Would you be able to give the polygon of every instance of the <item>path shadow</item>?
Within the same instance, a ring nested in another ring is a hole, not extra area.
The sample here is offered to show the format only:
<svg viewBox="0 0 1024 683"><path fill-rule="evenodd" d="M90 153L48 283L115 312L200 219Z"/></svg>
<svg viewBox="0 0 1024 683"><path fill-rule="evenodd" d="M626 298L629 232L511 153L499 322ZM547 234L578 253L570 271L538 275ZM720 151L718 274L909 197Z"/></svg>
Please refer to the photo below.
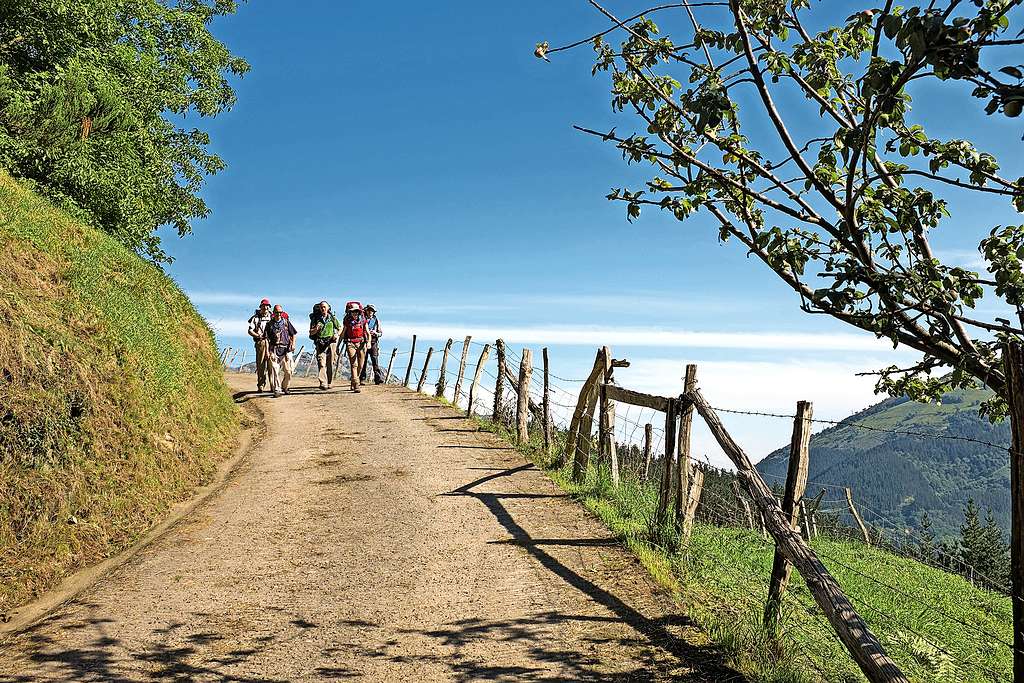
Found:
<svg viewBox="0 0 1024 683"><path fill-rule="evenodd" d="M28 683L41 680L112 682L139 681L210 681L220 683L283 683L284 679L251 674L254 668L251 660L272 646L279 647L282 641L301 636L301 632L319 625L297 616L289 622L297 631L282 639L282 633L246 638L242 641L226 643L227 637L237 635L229 629L217 629L217 622L223 615L198 612L153 627L146 637L130 645L116 636L118 624L109 618L93 616L80 618L67 611L62 611L18 634L18 650L25 652L18 661L25 664L22 671L0 671L0 683ZM86 644L66 645L65 631L82 631L90 628L94 635ZM86 602L87 609L97 607Z"/></svg>
<svg viewBox="0 0 1024 683"><path fill-rule="evenodd" d="M535 641L529 629L516 631L516 622L458 622L443 631L422 632L448 643L476 637L494 629L502 639L525 639L530 641L532 656L538 664L558 663L563 672L569 668L571 680L596 680L609 681L648 680L672 670L676 681L698 681L741 682L745 680L741 674L726 664L724 651L716 645L695 645L669 630L670 626L695 626L688 618L674 615L662 618L651 618L616 595L571 568L547 551L544 547L608 547L621 545L613 538L552 539L532 537L505 505L504 500L547 494L500 493L482 492L475 489L486 483L514 477L536 469L532 462L483 476L443 495L472 497L479 501L512 538L489 542L519 546L548 571L608 610L610 621L629 625L633 635L617 638L618 645L635 649L642 644L642 655L634 670L609 674L603 664L585 653L587 648L572 647L566 650L555 647L546 638ZM461 660L451 665L460 680L552 680L548 666L511 670L492 667L483 662ZM534 618L554 623L589 617L582 617L552 611ZM688 667L690 671L676 671Z"/></svg>

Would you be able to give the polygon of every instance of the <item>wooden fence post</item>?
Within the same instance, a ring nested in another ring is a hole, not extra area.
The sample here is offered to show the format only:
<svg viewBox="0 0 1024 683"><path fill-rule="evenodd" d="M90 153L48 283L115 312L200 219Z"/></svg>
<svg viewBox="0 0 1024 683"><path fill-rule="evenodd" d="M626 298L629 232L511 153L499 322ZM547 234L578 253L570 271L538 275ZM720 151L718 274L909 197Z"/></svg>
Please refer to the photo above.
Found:
<svg viewBox="0 0 1024 683"><path fill-rule="evenodd" d="M1006 391L1011 425L1010 472L1011 507L1011 533L1010 544L1011 566L1011 596L1014 631L1014 683L1024 683L1024 351L1018 342L1009 342L1004 350L1004 368L1007 385Z"/></svg>
<svg viewBox="0 0 1024 683"><path fill-rule="evenodd" d="M244 366L246 355L247 357L247 350L243 350L240 362L239 361L238 373L242 373L242 367Z"/></svg>
<svg viewBox="0 0 1024 683"><path fill-rule="evenodd" d="M676 399L669 398L665 420L665 452L662 464L663 467L659 492L656 519L658 524L663 524L667 519L672 486L673 463L675 459L674 449L677 445L676 428L678 413L678 403Z"/></svg>
<svg viewBox="0 0 1024 683"><path fill-rule="evenodd" d="M585 418L590 401L591 395L596 395L597 385L604 371L604 364L601 348L596 354L592 370L583 384L578 399L570 424L566 440L564 455L573 459L573 477L578 482L585 472L589 459L589 451L581 447L581 437ZM591 424L587 421L588 439Z"/></svg>
<svg viewBox="0 0 1024 683"><path fill-rule="evenodd" d="M645 464L644 469L643 481L646 482L648 480L650 473L650 468L652 457L653 427L651 423L646 423L644 429L644 446L643 455Z"/></svg>
<svg viewBox="0 0 1024 683"><path fill-rule="evenodd" d="M808 541L813 540L813 536L811 526L809 514L804 500L801 500L799 504L799 516L802 520L800 527L804 537Z"/></svg>
<svg viewBox="0 0 1024 683"><path fill-rule="evenodd" d="M434 350L432 346L427 348L428 349L421 374L417 384L416 391L421 392L425 383L428 371L428 367Z"/></svg>
<svg viewBox="0 0 1024 683"><path fill-rule="evenodd" d="M692 532L695 516L699 503L702 491L705 475L703 468L694 468L690 477L690 482L686 500L686 506L683 512L683 519L681 532L681 536L683 545L688 544Z"/></svg>
<svg viewBox="0 0 1024 683"><path fill-rule="evenodd" d="M692 405L687 405L681 412L678 439L676 477L676 485L675 514L677 527L681 529L684 521L684 515L689 487L689 480L691 468L691 460L692 424L693 410ZM689 392L696 388L696 375L697 365L688 363L685 370L684 392Z"/></svg>
<svg viewBox="0 0 1024 683"><path fill-rule="evenodd" d="M471 417L473 412L476 395L479 385L481 374L488 358L491 347L490 344L485 344L480 356L475 370L473 379L468 396L467 417Z"/></svg>
<svg viewBox="0 0 1024 683"><path fill-rule="evenodd" d="M453 344L453 339L449 337L444 348L439 377L435 389L435 397L443 397L446 388L447 364L451 348Z"/></svg>
<svg viewBox="0 0 1024 683"><path fill-rule="evenodd" d="M526 445L529 441L528 423L529 409L529 390L532 371L532 349L524 348L521 355L518 383L516 434L518 445Z"/></svg>
<svg viewBox="0 0 1024 683"><path fill-rule="evenodd" d="M600 405L599 414L599 457L608 459L611 479L613 487L618 487L620 480L619 465L615 440L614 426L615 422L614 413L614 402L609 400L607 396L607 383L601 383L599 401ZM610 363L606 377L610 379Z"/></svg>
<svg viewBox="0 0 1024 683"><path fill-rule="evenodd" d="M809 443L811 432L813 408L811 402L799 400L794 422L786 481L782 504L782 508L791 528L796 528L798 519L798 507L803 507L803 498L806 488L809 464ZM767 628L776 631L781 613L781 603L791 574L792 566L777 546L774 555L768 597L764 612L764 623Z"/></svg>
<svg viewBox="0 0 1024 683"><path fill-rule="evenodd" d="M497 352L497 370L495 383L492 421L499 425L504 423L502 399L503 401L503 394L506 359L505 352L505 345L503 339L497 339L495 345Z"/></svg>
<svg viewBox="0 0 1024 683"><path fill-rule="evenodd" d="M453 394L453 404L457 409L462 386L469 349L472 337L468 334L464 339L458 372Z"/></svg>
<svg viewBox="0 0 1024 683"><path fill-rule="evenodd" d="M391 374L393 365L397 355L398 351L397 347L394 347L391 354L389 362L387 368L385 378L385 383L389 383L391 378ZM340 353L339 356L340 359Z"/></svg>
<svg viewBox="0 0 1024 683"><path fill-rule="evenodd" d="M301 358L304 349L304 345L300 345L299 349L295 356L293 357L292 362L292 371L293 375L297 376L298 374L299 362Z"/></svg>
<svg viewBox="0 0 1024 683"><path fill-rule="evenodd" d="M747 501L743 496L737 479L733 479L731 486L733 493L744 512L747 520L748 528L753 531L754 528L754 521L750 507Z"/></svg>
<svg viewBox="0 0 1024 683"><path fill-rule="evenodd" d="M848 504L849 510L861 532L864 541L866 545L870 546L872 545L869 532L853 502L851 489L847 487L844 489Z"/></svg>
<svg viewBox="0 0 1024 683"><path fill-rule="evenodd" d="M412 337L412 342L410 352L410 356L403 383L405 387L409 386L415 355L417 336L415 333Z"/></svg>
<svg viewBox="0 0 1024 683"><path fill-rule="evenodd" d="M910 683L869 629L835 579L813 551L791 527L774 495L742 449L725 429L715 411L697 390L686 394L682 399L692 401L720 446L737 469L737 473L764 517L768 529L776 544L800 573L815 601L856 663L870 683Z"/></svg>
<svg viewBox="0 0 1024 683"><path fill-rule="evenodd" d="M219 358L222 368L224 368L228 352L230 351L231 347L227 346L222 351Z"/></svg>
<svg viewBox="0 0 1024 683"><path fill-rule="evenodd" d="M551 442L551 417L550 404L549 381L549 364L548 347L542 348L543 368L543 442L545 455L550 454Z"/></svg>

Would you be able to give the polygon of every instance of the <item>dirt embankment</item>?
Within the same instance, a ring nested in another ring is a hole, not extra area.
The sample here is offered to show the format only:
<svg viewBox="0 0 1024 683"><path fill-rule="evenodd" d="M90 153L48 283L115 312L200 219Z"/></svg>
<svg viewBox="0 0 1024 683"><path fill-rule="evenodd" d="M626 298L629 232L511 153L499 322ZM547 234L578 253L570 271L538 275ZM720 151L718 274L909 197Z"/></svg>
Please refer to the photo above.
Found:
<svg viewBox="0 0 1024 683"><path fill-rule="evenodd" d="M398 387L369 387L360 394L300 387L294 395L275 400L242 396L241 401L259 401L267 419L267 435L227 487L151 547L46 621L0 645L0 681L74 680L193 680L268 681L351 678L371 680L731 680L739 678L719 663L715 650L657 591L640 565L598 523L506 444L434 401ZM230 381L247 390L252 376L236 376Z"/></svg>

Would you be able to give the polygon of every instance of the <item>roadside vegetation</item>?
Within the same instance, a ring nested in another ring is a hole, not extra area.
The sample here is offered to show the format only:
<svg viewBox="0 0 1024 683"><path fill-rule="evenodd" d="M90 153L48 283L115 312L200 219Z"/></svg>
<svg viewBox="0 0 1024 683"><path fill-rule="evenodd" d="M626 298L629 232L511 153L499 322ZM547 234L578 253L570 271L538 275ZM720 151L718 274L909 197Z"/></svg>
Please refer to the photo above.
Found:
<svg viewBox="0 0 1024 683"><path fill-rule="evenodd" d="M49 588L71 572L115 553L129 545L175 504L208 479L233 443L240 420L222 377L212 332L173 280L111 236L82 224L43 200L5 173L0 172L0 302L5 318L0 347L0 617Z"/></svg>
<svg viewBox="0 0 1024 683"><path fill-rule="evenodd" d="M678 599L681 611L697 622L730 658L729 663L754 681L769 683L809 683L865 680L819 611L798 573L793 573L783 611L782 628L772 635L761 624L774 551L771 542L744 525L734 502L716 494L730 473L709 470L690 543L683 548L673 530L653 528L658 491L655 479L645 482L624 472L620 487L613 487L606 467L592 465L582 482L574 482L570 466L561 466L560 433L550 455L544 454L539 433L534 435L529 445L518 449L598 517L646 567L656 581ZM906 675L915 682L1004 681L1012 678L1012 650L1003 643L1012 643L1011 598L976 586L961 576L850 539L821 536L811 544ZM476 417L481 427L514 441L507 427Z"/></svg>

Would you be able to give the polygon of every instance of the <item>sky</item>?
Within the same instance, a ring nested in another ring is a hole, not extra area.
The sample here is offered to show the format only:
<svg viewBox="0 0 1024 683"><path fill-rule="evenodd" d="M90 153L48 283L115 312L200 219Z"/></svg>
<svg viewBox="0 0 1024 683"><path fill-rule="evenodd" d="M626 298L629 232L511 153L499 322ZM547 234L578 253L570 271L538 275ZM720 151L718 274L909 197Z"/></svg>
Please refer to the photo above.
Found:
<svg viewBox="0 0 1024 683"><path fill-rule="evenodd" d="M184 240L164 232L165 248L175 260L167 270L184 287L224 344L245 348L244 321L264 295L301 318L322 298L339 306L351 298L377 305L385 332L383 347L407 350L411 334L419 334L421 348L468 334L487 342L500 335L512 348L549 346L553 372L568 379L585 376L600 344L632 363L615 374L623 386L668 395L681 392L684 364L698 362L701 389L713 404L743 410L792 414L796 400L812 400L818 417L840 419L875 402L872 378L855 375L914 357L837 322L799 312L795 295L735 243L719 244L715 226L704 217L682 222L651 212L628 224L623 205L604 199L611 188L640 185L644 170L626 166L613 146L573 130L572 124L629 134L637 124L611 111L607 76L591 77L592 53L587 47L554 55L550 64L533 57L534 43L564 44L608 27L584 0L486 3L452 0L442 3L253 0L214 25L214 33L253 67L236 85L238 105L215 119L185 119L209 132L228 169L211 178L202 192L212 211ZM983 115L983 102L961 97L952 104L943 92L923 93L916 106L935 135L969 130L982 147L998 152L1010 177L1022 176L1021 123ZM994 225L1015 220L1012 211L987 199L954 205L954 219L934 239L942 257L977 267L977 242ZM761 457L788 441L791 427L787 420L733 416L725 422L752 456ZM793 122L796 130L812 130L818 112L801 106ZM697 433L695 448L724 463L706 434ZM840 2L828 4L840 21L848 14ZM611 8L625 15L637 6L621 1Z"/></svg>

